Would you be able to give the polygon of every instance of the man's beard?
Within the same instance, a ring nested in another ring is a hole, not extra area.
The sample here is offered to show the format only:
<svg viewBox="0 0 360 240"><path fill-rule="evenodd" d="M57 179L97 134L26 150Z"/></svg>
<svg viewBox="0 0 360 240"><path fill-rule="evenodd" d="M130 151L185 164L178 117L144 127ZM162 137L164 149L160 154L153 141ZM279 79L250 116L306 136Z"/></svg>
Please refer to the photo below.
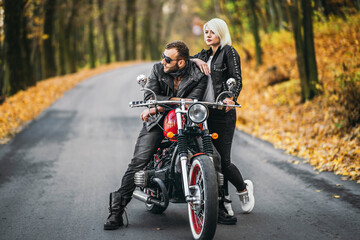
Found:
<svg viewBox="0 0 360 240"><path fill-rule="evenodd" d="M173 73L178 71L179 69L179 67L177 63L176 65L170 68L165 72L168 73Z"/></svg>

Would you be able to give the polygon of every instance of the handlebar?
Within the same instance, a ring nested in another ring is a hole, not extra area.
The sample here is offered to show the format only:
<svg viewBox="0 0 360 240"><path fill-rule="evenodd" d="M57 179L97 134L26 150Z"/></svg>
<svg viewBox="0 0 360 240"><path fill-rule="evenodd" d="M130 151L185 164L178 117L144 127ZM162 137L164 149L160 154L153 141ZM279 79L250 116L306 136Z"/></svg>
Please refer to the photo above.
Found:
<svg viewBox="0 0 360 240"><path fill-rule="evenodd" d="M157 105L174 104L186 105L187 104L200 103L208 106L223 107L241 107L241 105L229 105L225 104L222 102L215 102L195 101L187 101L183 100L179 101L169 100L161 101L153 100L149 100L147 101L133 101L129 103L129 105L131 108L138 107L152 107Z"/></svg>

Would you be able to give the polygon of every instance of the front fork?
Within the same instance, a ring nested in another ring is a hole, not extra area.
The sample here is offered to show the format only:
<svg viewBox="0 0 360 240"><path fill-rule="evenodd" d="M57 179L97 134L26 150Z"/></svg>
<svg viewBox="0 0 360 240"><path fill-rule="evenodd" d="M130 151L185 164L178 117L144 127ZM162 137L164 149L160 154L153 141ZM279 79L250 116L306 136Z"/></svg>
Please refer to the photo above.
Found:
<svg viewBox="0 0 360 240"><path fill-rule="evenodd" d="M178 130L178 149L180 156L181 167L182 173L183 187L186 200L186 202L193 202L197 201L197 197L192 197L190 193L188 175L188 165L187 167L188 161L188 152L186 144L186 139L183 133L182 115L181 114L186 112L184 105L183 103L181 109L176 109L177 124ZM213 160L212 155L213 151L212 153L211 143L210 136L208 130L207 123L206 120L203 124L203 128L205 131L206 137L209 138L210 142L207 144L204 141L204 145L205 145L211 144L209 146L204 146L205 152L209 154L211 160Z"/></svg>
<svg viewBox="0 0 360 240"><path fill-rule="evenodd" d="M188 169L187 165L188 161L188 155L186 143L186 139L183 133L182 113L186 113L185 106L185 104L181 104L181 109L177 108L175 112L176 112L177 121L178 133L178 149L180 157L183 187L185 196L187 202L191 202L193 200L192 199L189 188L188 173Z"/></svg>

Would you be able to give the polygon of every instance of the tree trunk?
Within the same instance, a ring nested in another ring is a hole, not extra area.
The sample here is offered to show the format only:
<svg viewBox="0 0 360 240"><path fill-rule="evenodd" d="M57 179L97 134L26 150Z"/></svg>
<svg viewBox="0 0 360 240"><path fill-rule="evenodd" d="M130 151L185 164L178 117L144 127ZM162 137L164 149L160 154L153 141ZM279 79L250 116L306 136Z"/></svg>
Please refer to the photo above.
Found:
<svg viewBox="0 0 360 240"><path fill-rule="evenodd" d="M85 27L83 23L80 23L80 26L77 27L76 31L74 31L74 49L76 57L77 66L81 68L82 68L86 65L85 56L85 50L87 53L86 49L88 49L88 42L84 40L85 31Z"/></svg>
<svg viewBox="0 0 360 240"><path fill-rule="evenodd" d="M303 22L304 44L304 51L306 68L306 72L309 89L308 97L311 99L315 96L317 91L316 86L318 83L318 78L317 65L315 51L314 42L313 29L312 16L313 10L311 6L311 0L302 0Z"/></svg>
<svg viewBox="0 0 360 240"><path fill-rule="evenodd" d="M44 64L45 78L48 78L56 75L55 51L53 44L54 22L54 17L57 1L55 0L46 0L44 7L45 12L44 27L43 44L43 48Z"/></svg>
<svg viewBox="0 0 360 240"><path fill-rule="evenodd" d="M161 55L162 50L163 46L162 29L163 17L162 10L164 2L165 1L159 1L155 9L156 9L157 14L155 20L155 30L153 36L152 35L153 38L152 43L153 41L152 52L152 60L158 60Z"/></svg>
<svg viewBox="0 0 360 240"><path fill-rule="evenodd" d="M130 58L129 40L129 27L130 23L129 22L130 18L131 4L131 0L127 0L126 3L125 20L125 24L123 29L124 49L125 52L124 57L125 60L129 60Z"/></svg>
<svg viewBox="0 0 360 240"><path fill-rule="evenodd" d="M305 59L304 52L304 45L303 43L301 31L302 31L300 23L300 14L298 4L298 0L292 0L290 7L289 5L291 19L292 23L292 28L294 36L296 50L297 56L297 62L299 73L301 89L302 101L303 103L306 99L310 99L308 94L309 90L307 82L306 69Z"/></svg>
<svg viewBox="0 0 360 240"><path fill-rule="evenodd" d="M282 1L283 8L285 13L285 17L286 15L285 19L287 19L287 22L290 23L291 21L291 15L289 5L287 1L289 0L279 0ZM289 29L290 31L290 28Z"/></svg>
<svg viewBox="0 0 360 240"><path fill-rule="evenodd" d="M27 86L25 64L23 59L22 34L23 26L22 22L24 18L23 15L23 2L20 0L4 0L4 8L5 16L4 20L5 32L5 43L6 47L5 52L5 59L6 73L8 86L4 86L8 89L4 89L6 93L12 95L21 90L25 89Z"/></svg>
<svg viewBox="0 0 360 240"><path fill-rule="evenodd" d="M77 71L76 50L74 44L74 38L75 18L78 14L78 11L80 2L77 0L73 0L72 3L71 13L67 24L65 28L65 46L64 44L66 55L66 63L68 67L68 72L73 73Z"/></svg>
<svg viewBox="0 0 360 240"><path fill-rule="evenodd" d="M59 73L60 75L64 75L70 70L67 70L66 57L67 47L66 49L65 30L65 3L61 2L60 2L58 6L58 19L57 23L58 49L58 57Z"/></svg>
<svg viewBox="0 0 360 240"><path fill-rule="evenodd" d="M154 9L154 7L153 0L147 0L145 9L145 15L144 17L142 27L143 25L142 36L142 59L152 59L151 51L152 45L153 47L151 34L152 32L152 13Z"/></svg>
<svg viewBox="0 0 360 240"><path fill-rule="evenodd" d="M24 77L26 82L26 87L34 85L36 83L35 78L33 72L33 63L31 60L31 39L28 39L28 36L27 23L31 20L26 17L25 12L25 8L26 0L25 2L23 1L22 11L21 18L21 31L22 49L23 65L25 73ZM32 13L36 16L38 14L35 12ZM40 54L39 59L41 59L41 55Z"/></svg>
<svg viewBox="0 0 360 240"><path fill-rule="evenodd" d="M257 18L255 9L256 5L256 1L254 0L247 0L250 8L251 18L251 27L254 38L255 44L255 50L256 60L257 66L260 66L262 63L262 50L260 44L260 39L258 27L258 20Z"/></svg>
<svg viewBox="0 0 360 240"><path fill-rule="evenodd" d="M89 0L89 15L90 13L88 27L89 27L88 31L89 35L88 37L89 43L89 60L90 68L95 68L96 66L96 61L95 48L94 37L95 39L94 32L94 15L93 17L94 11L94 5L93 0Z"/></svg>
<svg viewBox="0 0 360 240"><path fill-rule="evenodd" d="M284 17L284 13L283 4L282 6L283 1L281 0L276 0L275 3L276 8L278 13L278 24L279 24L278 26L280 30L284 29L284 24L285 20Z"/></svg>
<svg viewBox="0 0 360 240"><path fill-rule="evenodd" d="M105 22L105 18L103 6L104 4L104 0L98 0L98 5L100 13L99 19L100 25L100 30L102 34L103 42L105 50L106 58L106 63L110 63L111 62L111 58L109 42L107 34L107 27Z"/></svg>
<svg viewBox="0 0 360 240"><path fill-rule="evenodd" d="M354 0L354 4L357 10L360 11L360 0Z"/></svg>
<svg viewBox="0 0 360 240"><path fill-rule="evenodd" d="M275 30L276 31L280 30L278 28L278 24L277 11L275 5L274 0L268 0L269 11L271 19L271 29L272 27L271 31Z"/></svg>
<svg viewBox="0 0 360 240"><path fill-rule="evenodd" d="M132 53L131 55L133 60L137 59L137 24L137 17L136 4L136 0L132 0L132 32L131 39L132 47L131 51Z"/></svg>
<svg viewBox="0 0 360 240"><path fill-rule="evenodd" d="M136 8L136 0L126 0L126 4L125 25L123 31L125 56L125 60L129 60L137 58L136 57L136 12L135 14ZM128 33L130 32L131 34Z"/></svg>
<svg viewBox="0 0 360 240"><path fill-rule="evenodd" d="M118 34L118 29L120 25L120 3L119 0L116 4L116 5L113 17L113 29L112 31L114 48L115 56L116 61L120 61L121 59L120 44L120 40Z"/></svg>
<svg viewBox="0 0 360 240"><path fill-rule="evenodd" d="M299 4L299 0L291 0L289 8L290 8L291 18L293 31L295 42L297 57L297 61L300 79L301 84L302 102L312 99L317 93L316 86L318 83L317 69L313 37L312 16L311 18L312 11L311 4L311 0L301 0L301 8L300 10ZM301 13L300 11L301 9L303 14L303 19L301 22Z"/></svg>
<svg viewBox="0 0 360 240"><path fill-rule="evenodd" d="M24 46L26 46L26 52L27 58L26 62L28 62L28 75L31 76L28 86L33 85L38 81L44 79L45 75L44 74L44 60L41 36L36 37L32 38L25 37L23 41L24 41ZM33 33L34 29L32 28L32 24L26 24L29 23L34 23L35 25L40 27L41 25L35 23L34 19L40 19L44 17L43 12L43 4L35 4L34 8L32 8L31 17L29 15L29 9L24 9L27 16L25 20L24 29L26 29L26 35Z"/></svg>
<svg viewBox="0 0 360 240"><path fill-rule="evenodd" d="M343 20L346 20L346 16L344 12L342 11L342 7L347 6L347 1L331 1L321 0L323 8L324 8L324 13L327 19L332 14L342 17Z"/></svg>
<svg viewBox="0 0 360 240"><path fill-rule="evenodd" d="M126 3L126 9L125 22L126 24L124 32L125 44L125 60L129 60L136 59L136 44L137 46L136 37L136 27L137 29L136 22L136 0L127 0Z"/></svg>
<svg viewBox="0 0 360 240"><path fill-rule="evenodd" d="M2 41L0 41L0 103L1 105L5 98L5 97L2 92L4 86L5 80L5 67L4 60L5 62L4 53L4 42ZM0 37L3 37L2 34L3 33L0 33Z"/></svg>

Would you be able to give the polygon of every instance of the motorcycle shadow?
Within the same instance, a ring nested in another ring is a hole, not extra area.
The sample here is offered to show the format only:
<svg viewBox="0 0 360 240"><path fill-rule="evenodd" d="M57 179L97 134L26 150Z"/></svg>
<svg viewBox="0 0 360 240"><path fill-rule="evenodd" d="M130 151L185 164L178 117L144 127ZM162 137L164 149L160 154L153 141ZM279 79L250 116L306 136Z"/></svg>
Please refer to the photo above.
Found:
<svg viewBox="0 0 360 240"><path fill-rule="evenodd" d="M166 230L167 234L172 234L174 230L174 232L180 232L183 237L184 232L188 232L191 237L191 233L189 230L189 224L187 208L187 204L170 204L168 208L164 213L160 214L153 214L146 210L144 204L139 202L134 203L134 204L129 205L127 209L128 210L129 228L133 229L140 228L143 232L145 229L159 231Z"/></svg>

